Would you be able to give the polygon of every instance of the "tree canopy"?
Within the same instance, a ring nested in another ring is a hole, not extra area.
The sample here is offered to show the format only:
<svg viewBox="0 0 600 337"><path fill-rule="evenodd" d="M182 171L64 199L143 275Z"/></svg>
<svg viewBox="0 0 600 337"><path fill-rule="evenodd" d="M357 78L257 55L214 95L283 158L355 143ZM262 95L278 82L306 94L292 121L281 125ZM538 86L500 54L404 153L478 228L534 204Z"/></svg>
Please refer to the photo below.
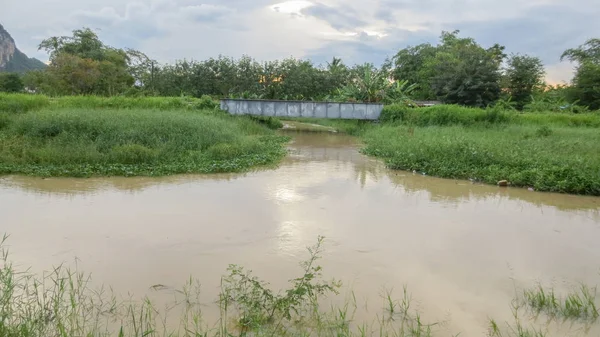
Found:
<svg viewBox="0 0 600 337"><path fill-rule="evenodd" d="M481 46L474 38L460 36L460 31L442 32L437 44L425 43L400 49L392 59L379 66L371 64L346 65L341 58L334 57L323 65L316 65L308 60L292 58L262 62L245 55L238 59L222 56L202 60L182 60L167 64L160 64L139 51L108 46L89 27L73 31L71 36L51 37L42 41L38 48L49 53L50 66L43 70L28 73L23 79L26 87L52 95L79 94L112 95L132 94L170 96L187 95L197 97L205 95L224 97L306 100L345 100L381 102L419 100L440 100L446 103L483 107L494 104L500 97L509 98L518 109L525 109L532 103L540 106L539 94L545 92L544 69L541 59L528 55L518 54L506 55L504 45ZM591 39L579 47L566 50L560 58L577 63L576 73L569 90L561 90L560 94L568 93L569 100L594 109L600 108L600 39ZM538 101L532 102L533 95Z"/></svg>
<svg viewBox="0 0 600 337"><path fill-rule="evenodd" d="M561 60L566 59L577 64L576 68L575 75L572 81L572 86L569 91L569 95L572 101L575 101L582 105L594 110L600 109L600 39L589 39L582 45L576 48L566 50L561 56Z"/></svg>

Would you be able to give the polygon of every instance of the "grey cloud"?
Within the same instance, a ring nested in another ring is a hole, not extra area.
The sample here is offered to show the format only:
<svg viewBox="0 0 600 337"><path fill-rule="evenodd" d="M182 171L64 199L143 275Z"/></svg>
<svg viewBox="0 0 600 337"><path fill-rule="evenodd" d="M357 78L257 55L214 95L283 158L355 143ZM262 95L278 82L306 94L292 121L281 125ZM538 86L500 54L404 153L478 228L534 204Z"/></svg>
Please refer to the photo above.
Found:
<svg viewBox="0 0 600 337"><path fill-rule="evenodd" d="M216 21L222 17L233 12L230 8L217 5L205 4L199 4L201 5L187 6L180 9L181 12L185 13L185 16L195 21L202 22L212 22Z"/></svg>
<svg viewBox="0 0 600 337"><path fill-rule="evenodd" d="M473 37L482 44L489 45L496 43L506 46L508 52L514 52L527 53L539 57L547 64L558 62L561 54L567 49L577 46L600 31L600 7L589 7L584 11L580 11L577 7L562 5L540 5L525 12L517 18L484 22L467 22L446 26L447 30L460 29L462 34Z"/></svg>
<svg viewBox="0 0 600 337"><path fill-rule="evenodd" d="M414 45L435 40L436 35L426 31L413 32L401 29L393 29L386 31L388 37L380 39L367 35L363 33L359 35L359 39L355 41L340 41L332 42L326 46L312 51L307 56L318 64L324 64L329 61L334 57L338 57L342 59L344 63L348 65L353 64L371 63L376 65L380 65L384 62L386 58L391 58L396 54L398 50L410 45Z"/></svg>
<svg viewBox="0 0 600 337"><path fill-rule="evenodd" d="M326 21L334 28L338 30L351 30L366 24L359 16L359 15L348 7L340 8L336 8L321 4L316 4L302 10L302 15L311 16Z"/></svg>
<svg viewBox="0 0 600 337"><path fill-rule="evenodd" d="M472 36L485 46L497 43L505 45L508 52L528 53L542 58L546 64L555 64L565 49L577 46L600 31L600 8L595 0L566 1L562 0L506 0L500 4L497 0L371 0L366 7L364 0L343 0L343 7L331 7L318 3L301 11L304 16L318 19L320 24L314 24L314 20L292 20L283 13L273 13L266 9L281 0L68 0L51 2L40 0L0 0L2 4L3 23L16 40L19 47L29 55L44 58L36 50L41 37L66 34L72 30L85 26L99 30L100 37L112 46L137 48L160 56L163 61L193 57L202 58L224 54L235 56L246 53L261 59L270 59L289 54L311 58L318 63L329 61L333 56L342 57L346 63L370 62L378 64L404 47L425 42L436 43L441 30L460 29L463 36ZM386 37L378 38L361 32L367 28L386 33ZM331 34L331 28L344 32L359 32L353 37ZM328 35L321 34L324 24L329 25ZM200 38L204 44L189 43ZM204 47L207 43L214 47L208 49ZM400 29L410 27L411 31Z"/></svg>

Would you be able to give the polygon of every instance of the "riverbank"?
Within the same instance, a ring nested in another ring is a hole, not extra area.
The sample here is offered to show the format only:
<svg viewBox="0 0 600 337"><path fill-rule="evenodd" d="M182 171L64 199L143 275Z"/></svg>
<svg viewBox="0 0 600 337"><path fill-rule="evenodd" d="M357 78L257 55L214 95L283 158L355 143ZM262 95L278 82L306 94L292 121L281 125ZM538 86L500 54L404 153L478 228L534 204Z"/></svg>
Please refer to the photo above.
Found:
<svg viewBox="0 0 600 337"><path fill-rule="evenodd" d="M312 123L324 125L360 137L364 144L363 153L383 159L389 168L446 178L461 179L492 184L505 180L509 186L529 188L539 191L599 196L600 190L600 114L594 113L581 115L553 113L520 114L512 112L444 106L420 109L408 109L388 105L384 110L381 123L362 121L306 120Z"/></svg>
<svg viewBox="0 0 600 337"><path fill-rule="evenodd" d="M250 118L230 116L217 110L205 109L171 109L167 111L157 108L135 108L130 108L50 108L32 109L26 112L0 112L0 174L21 174L41 176L70 176L74 177L101 176L133 176L144 175L153 176L188 173L240 172L254 167L277 164L285 154L286 137L280 136L266 126Z"/></svg>

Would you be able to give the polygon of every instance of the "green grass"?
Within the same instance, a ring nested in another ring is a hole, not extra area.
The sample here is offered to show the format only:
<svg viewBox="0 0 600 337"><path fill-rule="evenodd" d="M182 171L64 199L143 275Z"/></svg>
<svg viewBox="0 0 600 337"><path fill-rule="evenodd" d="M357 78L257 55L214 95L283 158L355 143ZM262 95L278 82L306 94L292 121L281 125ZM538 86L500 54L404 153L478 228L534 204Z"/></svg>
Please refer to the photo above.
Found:
<svg viewBox="0 0 600 337"><path fill-rule="evenodd" d="M365 143L364 153L382 158L390 168L417 172L446 178L469 179L495 185L499 180L508 180L512 186L531 187L536 190L600 196L600 131L589 128L556 128L512 125L500 127L464 127L458 126L436 127L417 127L385 125L367 130L362 137Z"/></svg>
<svg viewBox="0 0 600 337"><path fill-rule="evenodd" d="M19 113L0 113L0 174L24 174L45 176L140 175L161 175L185 173L202 173L243 171L256 166L274 164L285 155L284 144L287 139L277 135L266 127L244 117L234 117L215 110L190 111L186 110L170 110L166 112L155 109L118 109L52 108Z"/></svg>
<svg viewBox="0 0 600 337"><path fill-rule="evenodd" d="M525 303L530 309L536 313L544 313L548 316L575 319L589 320L594 321L600 316L600 312L596 305L596 288L591 288L585 285L581 285L577 290L569 293L564 296L558 296L552 288L545 289L539 284L537 288L524 290L523 297Z"/></svg>
<svg viewBox="0 0 600 337"><path fill-rule="evenodd" d="M201 98L181 97L133 97L115 96L111 97L89 96L77 96L49 97L42 95L18 94L12 94L0 93L0 112L19 113L44 109L70 109L74 108L89 109L97 109L101 108L112 109L146 109L169 110L195 110L214 109L218 108L219 102L205 95Z"/></svg>
<svg viewBox="0 0 600 337"><path fill-rule="evenodd" d="M389 105L384 107L380 118L383 123L395 123L414 126L482 126L515 124L520 125L546 125L558 127L581 127L600 128L600 112L592 112L583 114L563 113L520 113L516 111L508 111L497 108L491 108L485 109L464 107L452 105L441 105L424 108L410 108L400 105Z"/></svg>

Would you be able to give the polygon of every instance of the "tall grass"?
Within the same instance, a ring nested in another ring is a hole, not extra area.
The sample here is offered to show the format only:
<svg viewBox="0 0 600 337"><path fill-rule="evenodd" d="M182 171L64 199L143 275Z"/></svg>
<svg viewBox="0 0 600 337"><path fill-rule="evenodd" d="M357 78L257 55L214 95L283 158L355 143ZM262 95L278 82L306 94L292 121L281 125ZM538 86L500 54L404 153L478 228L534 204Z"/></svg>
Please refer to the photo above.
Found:
<svg viewBox="0 0 600 337"><path fill-rule="evenodd" d="M17 173L39 175L89 176L94 175L160 175L180 173L200 173L241 171L257 165L275 164L285 153L283 143L287 139L276 135L266 127L246 118L238 118L210 110L195 112L180 110L172 110L167 113L157 110L131 109L110 109L94 110L73 108L31 111L23 114L2 114L0 118L0 175Z"/></svg>
<svg viewBox="0 0 600 337"><path fill-rule="evenodd" d="M409 126L385 125L367 130L363 137L366 145L364 153L385 159L388 168L414 171L424 174L448 178L469 179L494 184L501 180L508 180L512 186L531 187L540 191L546 191L593 195L600 195L600 134L596 129L586 128L555 128L511 125L502 127L484 128L455 126L414 128Z"/></svg>
<svg viewBox="0 0 600 337"><path fill-rule="evenodd" d="M513 110L504 110L500 107L492 107L485 109L464 107L453 105L440 105L423 108L412 108L402 105L389 105L384 107L380 118L383 123L393 123L414 126L486 126L504 124L535 125L546 125L570 127L585 127L600 128L600 113L575 114L571 113L519 113Z"/></svg>
<svg viewBox="0 0 600 337"><path fill-rule="evenodd" d="M220 103L208 96L204 96L200 98L184 97L134 97L114 96L110 97L92 96L67 96L50 98L43 95L15 94L0 93L0 112L20 113L30 111L38 110L43 108L62 109L70 109L77 108L96 109L100 108L113 109L134 109L181 110L185 109L190 110L196 110L217 109Z"/></svg>

